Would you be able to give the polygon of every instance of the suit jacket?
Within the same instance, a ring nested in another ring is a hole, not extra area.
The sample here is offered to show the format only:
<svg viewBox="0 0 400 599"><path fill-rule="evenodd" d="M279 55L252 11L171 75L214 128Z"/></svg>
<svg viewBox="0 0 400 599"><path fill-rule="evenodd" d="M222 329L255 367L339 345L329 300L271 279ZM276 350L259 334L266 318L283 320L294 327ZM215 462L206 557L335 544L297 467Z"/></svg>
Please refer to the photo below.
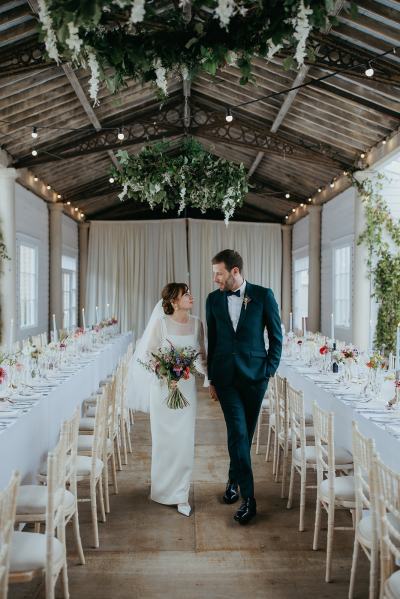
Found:
<svg viewBox="0 0 400 599"><path fill-rule="evenodd" d="M216 290L208 295L206 305L206 315L208 334L208 376L213 385L229 385L238 379L252 383L265 382L269 377L274 375L279 365L282 348L282 338L281 323L278 306L271 289L263 287L246 282L245 295L248 299L243 302L236 332L233 327L228 310L227 293ZM268 353L265 347L264 334L265 327L268 333L269 345Z"/></svg>

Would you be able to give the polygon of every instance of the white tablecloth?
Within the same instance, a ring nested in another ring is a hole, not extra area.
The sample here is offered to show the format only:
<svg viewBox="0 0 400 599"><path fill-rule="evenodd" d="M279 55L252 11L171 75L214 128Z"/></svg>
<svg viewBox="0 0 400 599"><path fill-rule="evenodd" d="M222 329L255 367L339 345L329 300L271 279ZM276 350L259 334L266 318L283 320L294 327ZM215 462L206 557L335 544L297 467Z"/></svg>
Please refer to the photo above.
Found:
<svg viewBox="0 0 400 599"><path fill-rule="evenodd" d="M285 377L294 388L303 391L306 411L311 413L313 401L316 401L323 409L334 413L335 444L340 445L352 452L352 421L355 420L358 424L360 432L375 440L376 448L381 458L387 465L395 470L400 472L400 439L395 437L382 427L370 420L362 414L357 412L356 408L343 402L332 393L317 386L314 382L295 370L292 366L282 360L278 371L280 375ZM399 413L393 413L393 418L400 418Z"/></svg>
<svg viewBox="0 0 400 599"><path fill-rule="evenodd" d="M99 353L94 354L89 363L85 365L45 396L25 414L21 414L10 427L0 433L0 489L4 488L9 480L11 473L14 469L20 472L23 483L35 482L35 477L40 464L50 449L54 447L58 439L61 425L64 420L71 417L76 407L98 389L99 382L107 377L115 368L119 359L125 352L129 343L132 339L132 335L128 333L114 338L100 349Z"/></svg>

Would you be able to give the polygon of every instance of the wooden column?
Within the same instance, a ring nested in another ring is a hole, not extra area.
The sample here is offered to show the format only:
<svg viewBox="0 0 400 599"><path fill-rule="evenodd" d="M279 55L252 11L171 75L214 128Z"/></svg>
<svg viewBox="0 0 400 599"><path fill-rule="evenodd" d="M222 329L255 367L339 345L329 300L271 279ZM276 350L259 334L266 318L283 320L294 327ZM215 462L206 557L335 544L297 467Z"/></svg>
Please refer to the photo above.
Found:
<svg viewBox="0 0 400 599"><path fill-rule="evenodd" d="M309 206L309 277L308 300L308 325L307 330L315 332L320 330L321 294L321 211L322 207L319 205Z"/></svg>
<svg viewBox="0 0 400 599"><path fill-rule="evenodd" d="M49 210L50 246L50 257L49 286L50 290L49 313L49 331L53 331L53 324L52 315L55 315L56 324L58 331L63 325L62 292L62 222L63 204L54 202L48 204Z"/></svg>

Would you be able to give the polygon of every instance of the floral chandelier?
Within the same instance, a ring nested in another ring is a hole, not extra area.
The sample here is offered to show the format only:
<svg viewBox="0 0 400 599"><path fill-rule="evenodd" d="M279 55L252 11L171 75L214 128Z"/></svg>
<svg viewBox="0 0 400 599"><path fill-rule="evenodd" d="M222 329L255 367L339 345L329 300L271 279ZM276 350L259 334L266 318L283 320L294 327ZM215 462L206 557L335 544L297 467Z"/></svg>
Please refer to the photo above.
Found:
<svg viewBox="0 0 400 599"><path fill-rule="evenodd" d="M238 207L242 206L248 187L246 170L243 164L236 165L224 159L214 156L205 150L201 144L192 138L187 138L176 153L176 147L167 141L144 147L137 155L129 155L127 151L120 150L117 154L121 169L112 169L112 175L115 181L124 187L119 197L122 202L128 198L142 202L147 202L151 209L159 205L164 213L176 207L180 215L186 206L197 208L203 213L210 209L223 211L226 226Z"/></svg>
<svg viewBox="0 0 400 599"><path fill-rule="evenodd" d="M113 93L129 80L154 81L164 96L167 92L167 75L178 74L184 79L193 78L201 69L214 76L219 68L235 64L241 71L240 83L244 84L251 80L251 61L256 55L270 60L280 50L290 52L284 62L286 68L301 66L307 54L312 58L312 50L307 48L307 39L313 29L322 30L336 19L327 12L331 3L327 0L180 0L179 3L157 0L38 0L42 35L50 58L58 62L69 61L78 66L88 67L91 71L90 96L96 103L100 80L106 81Z"/></svg>

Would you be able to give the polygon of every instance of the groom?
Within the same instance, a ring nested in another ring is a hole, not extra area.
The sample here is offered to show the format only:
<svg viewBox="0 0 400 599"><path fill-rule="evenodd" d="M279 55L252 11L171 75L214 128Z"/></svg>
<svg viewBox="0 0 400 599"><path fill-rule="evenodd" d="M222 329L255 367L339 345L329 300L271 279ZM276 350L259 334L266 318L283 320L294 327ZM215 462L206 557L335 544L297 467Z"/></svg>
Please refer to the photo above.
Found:
<svg viewBox="0 0 400 599"><path fill-rule="evenodd" d="M208 332L208 374L210 381L210 393L212 398L219 401L224 414L227 429L230 460L229 478L223 498L225 503L231 504L239 500L239 487L243 502L233 518L241 524L247 524L256 514L256 503L250 453L252 440L261 406L268 383L269 376L273 376L279 364L282 346L281 322L277 303L271 289L252 284L243 279L243 260L235 250L225 249L212 258L213 280L220 288L208 295L206 305L206 313ZM265 327L268 333L269 345L268 353L265 348L264 333Z"/></svg>

